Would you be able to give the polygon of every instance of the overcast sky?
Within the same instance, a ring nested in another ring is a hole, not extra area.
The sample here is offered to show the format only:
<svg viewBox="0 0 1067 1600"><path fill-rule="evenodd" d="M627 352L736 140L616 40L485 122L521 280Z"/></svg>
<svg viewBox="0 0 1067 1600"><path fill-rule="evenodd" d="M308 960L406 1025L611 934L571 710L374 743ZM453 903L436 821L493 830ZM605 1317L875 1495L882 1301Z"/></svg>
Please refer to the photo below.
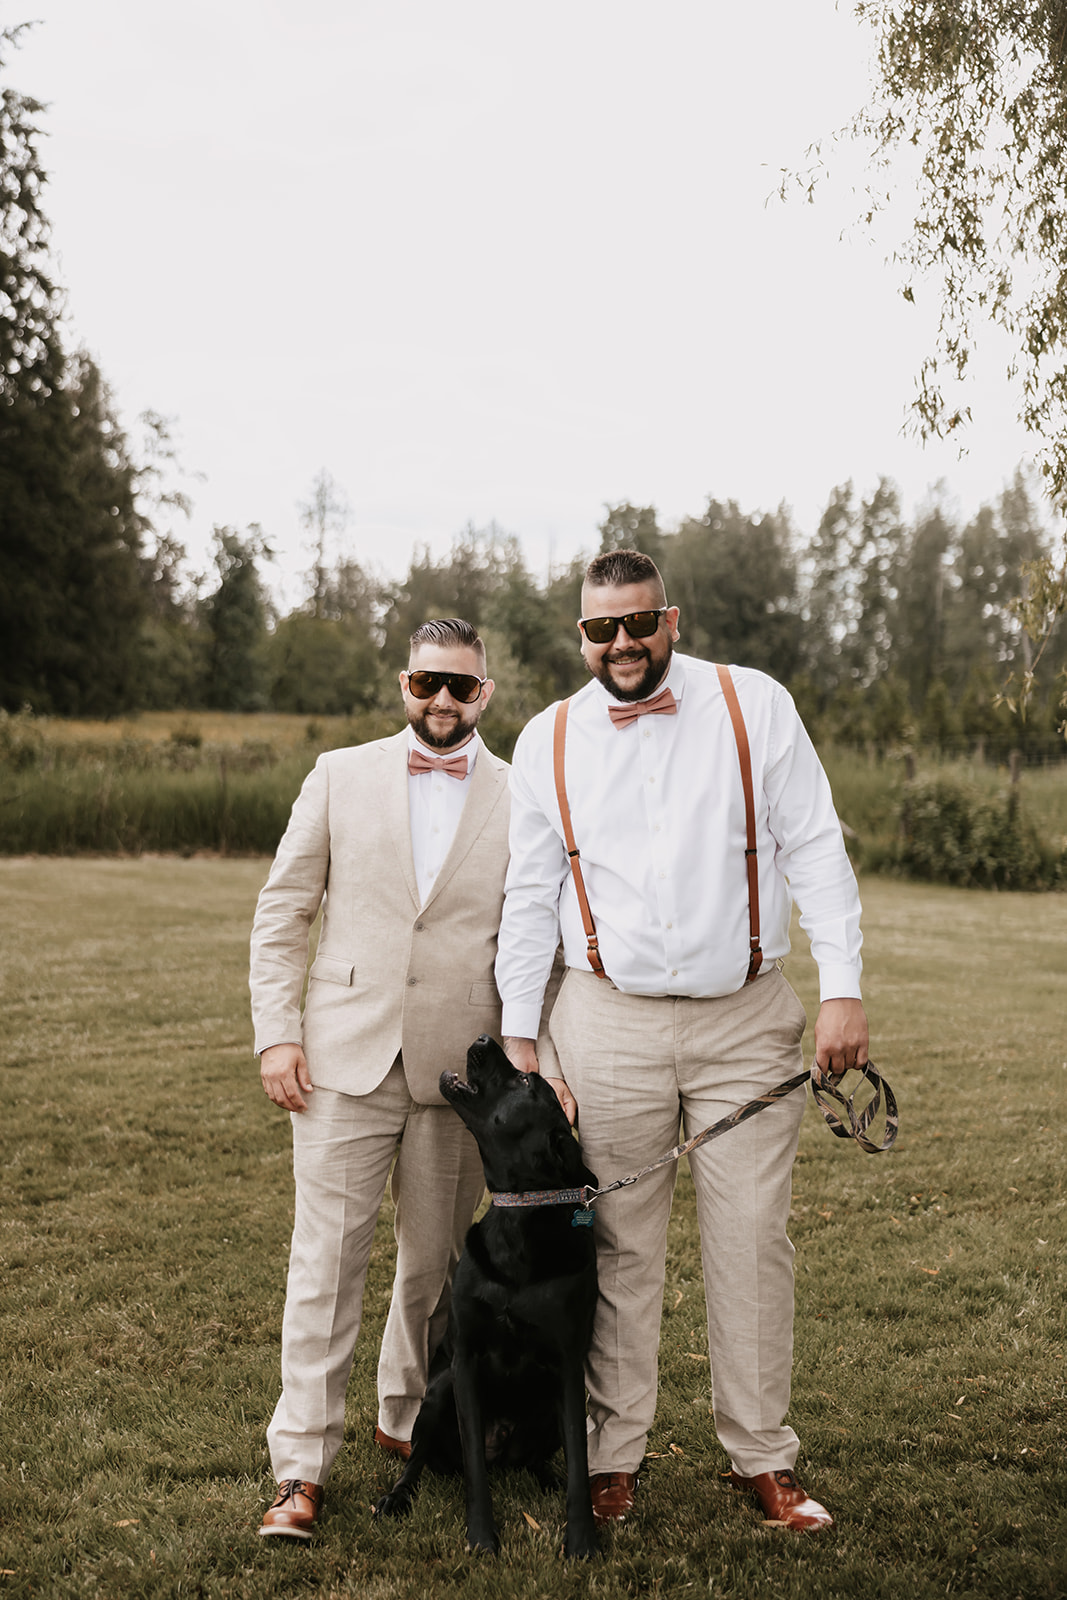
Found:
<svg viewBox="0 0 1067 1600"><path fill-rule="evenodd" d="M953 445L926 449L900 432L936 311L931 295L908 307L887 256L907 219L906 203L873 241L857 227L856 153L841 152L815 206L769 200L781 169L804 167L809 144L840 127L867 97L869 41L845 0L767 0L747 7L704 0L447 0L18 0L0 0L5 24L40 17L5 79L47 103L48 205L73 334L97 357L128 427L147 408L171 417L196 510L180 535L203 564L213 523L259 523L280 553L274 581L283 600L296 601L304 552L298 511L321 467L331 472L352 508L344 550L380 574L401 575L419 542L442 554L463 525L495 522L520 538L534 573L595 545L604 502L654 503L664 523L701 511L709 495L765 510L786 501L800 530L812 532L832 486L849 478L865 493L886 473L899 483L909 513L942 478L963 514L997 495L1029 448L1004 376L1006 350L990 341L967 396L977 416L964 460Z"/></svg>

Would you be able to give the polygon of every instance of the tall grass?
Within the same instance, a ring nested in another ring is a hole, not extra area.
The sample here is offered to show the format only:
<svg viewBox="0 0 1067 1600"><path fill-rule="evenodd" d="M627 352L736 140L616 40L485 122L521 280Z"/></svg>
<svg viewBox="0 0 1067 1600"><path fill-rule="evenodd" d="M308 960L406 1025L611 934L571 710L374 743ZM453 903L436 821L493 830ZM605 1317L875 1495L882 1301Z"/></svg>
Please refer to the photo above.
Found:
<svg viewBox="0 0 1067 1600"><path fill-rule="evenodd" d="M602 1555L591 1569L561 1562L562 1496L519 1474L494 1490L504 1547L495 1561L464 1555L462 1490L452 1481L427 1480L407 1523L379 1526L369 1510L395 1471L372 1444L376 1350L388 1305L393 1253L389 1208L379 1224L347 1409L347 1441L330 1481L322 1534L310 1551L269 1548L254 1533L271 1487L263 1431L277 1395L279 1334L292 1206L289 1124L263 1097L252 1056L246 987L247 931L266 860L0 860L3 1152L0 1168L0 1581L11 1600L144 1596L146 1600L460 1596L481 1600L715 1596L730 1600L933 1600L945 1596L1056 1600L1067 1592L1067 1297L1067 1171L1062 1120L1066 1083L1067 899L959 891L864 878L866 985L876 1059L900 1097L903 1130L894 1153L872 1158L832 1138L809 1107L793 1185L798 1314L792 1421L802 1439L801 1475L838 1519L829 1537L794 1537L768 1527L721 1479L726 1464L712 1428L702 1286L691 1182L682 1170L670 1229L659 1404L633 1520L602 1538ZM786 970L814 1015L814 972L799 952Z"/></svg>
<svg viewBox="0 0 1067 1600"><path fill-rule="evenodd" d="M320 751L384 736L403 726L403 716L372 712L355 719L287 717L274 714L154 713L125 724L69 723L0 713L0 854L142 853L152 852L244 854L274 851L301 783ZM928 819L928 837L904 848L901 817L907 794L904 759L891 756L878 759L832 745L822 752L856 864L870 870L1016 887L1057 887L1067 883L1067 766L1025 769L1014 789L1005 770L926 755L919 765L920 780L936 786L911 813ZM482 726L491 748L509 756L519 727L492 703ZM952 832L963 824L979 842L959 841Z"/></svg>

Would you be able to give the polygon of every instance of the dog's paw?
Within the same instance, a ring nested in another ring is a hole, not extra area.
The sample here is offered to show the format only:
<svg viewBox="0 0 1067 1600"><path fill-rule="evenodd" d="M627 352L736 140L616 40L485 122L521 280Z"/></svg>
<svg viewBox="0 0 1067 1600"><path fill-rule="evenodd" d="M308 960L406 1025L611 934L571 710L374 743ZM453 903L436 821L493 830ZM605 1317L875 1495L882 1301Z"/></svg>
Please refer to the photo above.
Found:
<svg viewBox="0 0 1067 1600"><path fill-rule="evenodd" d="M491 1524L488 1529L478 1530L468 1526L467 1535L467 1551L472 1554L489 1554L496 1555L499 1551L499 1539L495 1528Z"/></svg>
<svg viewBox="0 0 1067 1600"><path fill-rule="evenodd" d="M411 1495L402 1491L398 1492L394 1490L382 1496L375 1505L373 1512L374 1516L397 1517L406 1515L411 1510Z"/></svg>
<svg viewBox="0 0 1067 1600"><path fill-rule="evenodd" d="M565 1537L563 1554L569 1560L579 1559L590 1560L596 1558L599 1553L595 1532L573 1532L568 1526Z"/></svg>

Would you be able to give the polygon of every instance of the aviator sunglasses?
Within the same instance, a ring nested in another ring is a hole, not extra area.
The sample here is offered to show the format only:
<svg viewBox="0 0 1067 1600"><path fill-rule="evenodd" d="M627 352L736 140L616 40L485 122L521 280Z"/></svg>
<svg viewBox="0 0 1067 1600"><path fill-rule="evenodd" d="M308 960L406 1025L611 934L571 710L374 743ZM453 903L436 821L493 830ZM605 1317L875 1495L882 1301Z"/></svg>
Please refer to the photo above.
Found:
<svg viewBox="0 0 1067 1600"><path fill-rule="evenodd" d="M627 634L634 639L651 636L657 630L659 617L667 611L666 606L653 610L641 610L620 617L610 616L579 619L579 625L589 641L598 644L608 644L615 639L619 625L623 625Z"/></svg>
<svg viewBox="0 0 1067 1600"><path fill-rule="evenodd" d="M468 674L422 670L417 670L408 674L408 690L418 700L429 700L439 693L442 687L447 686L450 696L456 701L463 704L471 704L477 699L487 679Z"/></svg>

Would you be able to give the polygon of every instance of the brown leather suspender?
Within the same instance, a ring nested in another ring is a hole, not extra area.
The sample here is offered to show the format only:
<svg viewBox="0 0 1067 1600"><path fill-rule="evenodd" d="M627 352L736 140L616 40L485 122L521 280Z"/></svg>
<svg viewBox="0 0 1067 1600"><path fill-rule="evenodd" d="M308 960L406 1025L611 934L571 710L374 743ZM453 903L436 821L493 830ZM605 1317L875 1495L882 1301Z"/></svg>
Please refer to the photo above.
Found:
<svg viewBox="0 0 1067 1600"><path fill-rule="evenodd" d="M759 972L763 959L760 943L758 876L754 798L749 743L742 713L728 667L718 664L716 668L729 714L737 748L746 808L746 864L749 905L750 954L746 983L752 981ZM607 978L599 951L596 928L589 904L580 863L580 854L575 841L566 791L564 765L567 715L570 701L565 699L558 704L554 724L553 757L555 784L566 846L587 941L587 955L592 969L599 978Z"/></svg>
<svg viewBox="0 0 1067 1600"><path fill-rule="evenodd" d="M750 752L746 728L733 681L727 666L716 664L716 670L730 716L737 748L746 808L746 866L748 883L750 948L749 967L745 982L750 982L758 975L763 959L760 942L758 870L754 800Z"/></svg>
<svg viewBox="0 0 1067 1600"><path fill-rule="evenodd" d="M565 786L564 761L567 716L570 700L566 699L559 703L555 717L553 753L555 782L565 841L587 940L587 957L597 977L603 979L607 978L598 949L598 939L581 871L579 852L575 842Z"/></svg>

